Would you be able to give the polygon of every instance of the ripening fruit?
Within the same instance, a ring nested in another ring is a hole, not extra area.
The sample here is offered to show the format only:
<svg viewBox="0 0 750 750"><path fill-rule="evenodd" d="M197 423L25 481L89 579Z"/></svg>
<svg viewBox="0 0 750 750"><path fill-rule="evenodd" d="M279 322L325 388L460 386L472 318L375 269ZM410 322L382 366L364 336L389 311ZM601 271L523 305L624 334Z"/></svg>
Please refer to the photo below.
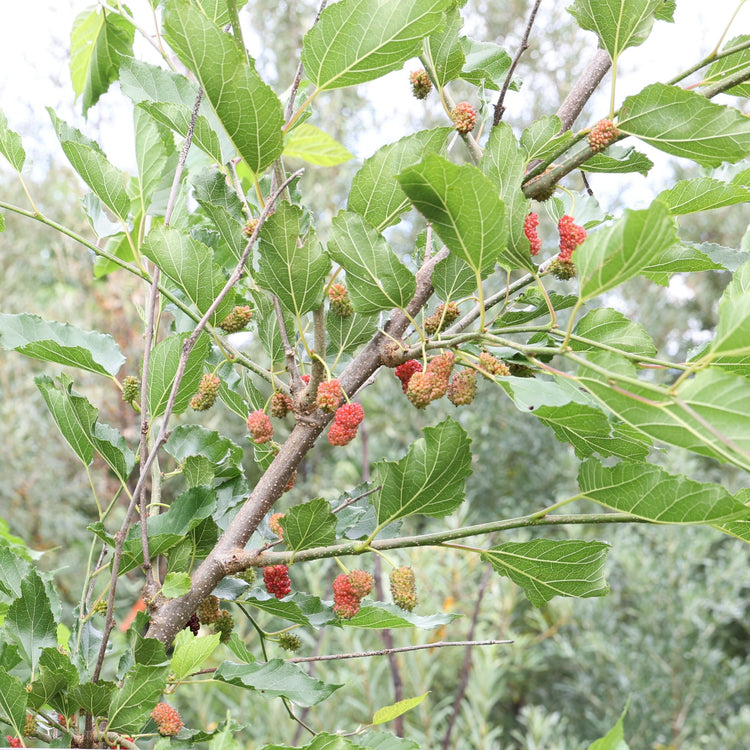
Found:
<svg viewBox="0 0 750 750"><path fill-rule="evenodd" d="M255 230L259 222L258 218L249 218L243 228L243 233L246 237L250 238Z"/></svg>
<svg viewBox="0 0 750 750"><path fill-rule="evenodd" d="M270 530L274 533L281 539L283 538L283 529L281 523L281 519L285 518L285 513L278 512L271 515L269 519L269 524Z"/></svg>
<svg viewBox="0 0 750 750"><path fill-rule="evenodd" d="M284 393L277 391L272 395L269 406L269 415L278 418L284 418L288 412L293 410L293 402L291 398Z"/></svg>
<svg viewBox="0 0 750 750"><path fill-rule="evenodd" d="M358 427L364 416L364 411L361 404L352 402L343 405L337 409L332 423L329 429L328 438L330 444L336 446L342 446L347 444L353 440L356 436Z"/></svg>
<svg viewBox="0 0 750 750"><path fill-rule="evenodd" d="M461 102L451 111L450 116L456 130L462 134L467 134L473 130L476 122L476 111L472 105L467 102Z"/></svg>
<svg viewBox="0 0 750 750"><path fill-rule="evenodd" d="M479 366L487 373L494 376L510 376L510 370L506 364L492 355L488 351L483 351L479 357Z"/></svg>
<svg viewBox="0 0 750 750"><path fill-rule="evenodd" d="M615 126L611 119L606 118L601 120L592 128L587 137L588 143L594 153L601 152L619 136L619 132Z"/></svg>
<svg viewBox="0 0 750 750"><path fill-rule="evenodd" d="M157 725L158 732L163 736L176 736L184 724L183 723L177 710L165 702L160 702L152 711L150 715Z"/></svg>
<svg viewBox="0 0 750 750"><path fill-rule="evenodd" d="M318 408L325 412L333 412L337 409L340 402L342 393L339 381L335 378L330 380L321 382L318 386L316 400Z"/></svg>
<svg viewBox="0 0 750 750"><path fill-rule="evenodd" d="M239 332L245 329L252 317L252 313L251 308L247 305L235 306L231 312L219 323L219 327L228 334Z"/></svg>
<svg viewBox="0 0 750 750"><path fill-rule="evenodd" d="M247 421L247 425L251 435L252 440L257 444L263 444L273 439L273 427L269 417L261 410L256 410L249 415Z"/></svg>
<svg viewBox="0 0 750 750"><path fill-rule="evenodd" d="M287 565L280 564L276 565L263 567L263 573L264 583L268 592L277 598L280 599L287 595L291 592L291 583L289 575L289 568Z"/></svg>
<svg viewBox="0 0 750 750"><path fill-rule="evenodd" d="M539 219L538 214L534 212L530 212L525 218L524 225L524 232L530 244L530 252L532 256L537 255L541 248L541 241L537 232L537 227L539 223Z"/></svg>
<svg viewBox="0 0 750 750"><path fill-rule="evenodd" d="M334 601L333 609L335 614L342 619L352 619L359 612L360 606L360 598L355 594L350 580L348 574L342 573L333 581Z"/></svg>
<svg viewBox="0 0 750 750"><path fill-rule="evenodd" d="M410 82L412 89L413 96L421 101L426 98L432 88L432 84L428 75L424 69L420 69L410 73Z"/></svg>
<svg viewBox="0 0 750 750"><path fill-rule="evenodd" d="M278 642L280 647L286 650L294 653L299 651L302 646L302 642L299 636L292 633L287 632L279 634Z"/></svg>
<svg viewBox="0 0 750 750"><path fill-rule="evenodd" d="M476 375L476 371L470 368L466 368L453 375L448 383L447 397L455 406L468 405L474 400L477 392Z"/></svg>
<svg viewBox="0 0 750 750"><path fill-rule="evenodd" d="M136 401L140 398L140 379L136 376L128 376L123 379L122 386L122 400L128 403Z"/></svg>
<svg viewBox="0 0 750 750"><path fill-rule="evenodd" d="M442 302L435 310L434 314L425 319L424 324L424 330L427 335L433 335L445 329L457 319L459 315L459 308L455 302L450 302L443 304Z"/></svg>
<svg viewBox="0 0 750 750"><path fill-rule="evenodd" d="M219 600L215 595L210 595L200 603L197 610L198 619L201 624L210 624L216 621L220 616Z"/></svg>
<svg viewBox="0 0 750 750"><path fill-rule="evenodd" d="M558 229L560 237L560 250L558 258L562 263L570 260L573 252L577 247L584 242L587 236L586 230L581 226L576 224L571 216L567 215L563 215L558 222Z"/></svg>
<svg viewBox="0 0 750 750"><path fill-rule="evenodd" d="M220 386L220 378L214 374L206 373L202 377L197 393L191 398L190 405L193 410L200 411L207 410L212 407L218 397Z"/></svg>
<svg viewBox="0 0 750 750"><path fill-rule="evenodd" d="M344 318L351 316L354 312L347 288L341 283L331 284L331 286L328 291L330 309L337 315Z"/></svg>
<svg viewBox="0 0 750 750"><path fill-rule="evenodd" d="M415 576L411 567L403 566L391 571L390 578L390 587L392 596L395 604L400 608L409 612L413 611L417 603L417 597Z"/></svg>
<svg viewBox="0 0 750 750"><path fill-rule="evenodd" d="M353 570L348 575L349 581L352 591L360 600L369 594L373 588L374 582L373 576L369 572L362 570Z"/></svg>
<svg viewBox="0 0 750 750"><path fill-rule="evenodd" d="M402 384L402 389L404 393L406 393L411 377L417 372L421 372L423 369L422 365L417 359L412 359L399 365L394 369L394 373L400 380Z"/></svg>

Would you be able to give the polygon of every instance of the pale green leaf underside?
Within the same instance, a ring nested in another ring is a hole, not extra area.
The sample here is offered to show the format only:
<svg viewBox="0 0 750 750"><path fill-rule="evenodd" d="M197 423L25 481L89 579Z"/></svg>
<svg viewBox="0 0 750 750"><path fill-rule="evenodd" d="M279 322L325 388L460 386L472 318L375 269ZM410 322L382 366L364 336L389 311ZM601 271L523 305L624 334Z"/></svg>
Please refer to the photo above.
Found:
<svg viewBox="0 0 750 750"><path fill-rule="evenodd" d="M379 476L382 489L374 499L378 523L383 526L400 518L419 513L435 517L443 517L454 511L463 502L465 480L471 473L471 461L470 440L461 426L450 418L436 426L425 428L423 432L424 436L412 444L406 456L396 462L383 461L378 464Z"/></svg>
<svg viewBox="0 0 750 750"><path fill-rule="evenodd" d="M399 260L384 238L358 214L348 211L342 211L333 219L328 246L328 252L334 262L340 264L347 272L347 283L354 310L362 314L371 314L383 310L405 307L416 291L416 281L413 274Z"/></svg>
<svg viewBox="0 0 750 750"><path fill-rule="evenodd" d="M592 310L579 320L573 332L575 337L571 341L571 348L576 351L584 351L596 349L598 343L619 349L623 351L650 357L656 356L657 351L656 346L648 333L641 325L630 320L623 314L616 310L602 307Z"/></svg>
<svg viewBox="0 0 750 750"><path fill-rule="evenodd" d="M701 83L708 84L715 83L731 75L736 74L744 70L750 73L750 49L746 48L717 60L710 65ZM737 96L746 97L750 96L750 83L746 82L728 89L726 93ZM722 52L750 40L750 35L741 35L727 41L723 46Z"/></svg>
<svg viewBox="0 0 750 750"><path fill-rule="evenodd" d="M133 111L136 152L136 159L139 178L137 182L140 201L139 213L143 216L147 212L154 192L159 186L166 171L170 157L175 151L174 140L171 131L152 118L141 108L135 107Z"/></svg>
<svg viewBox="0 0 750 750"><path fill-rule="evenodd" d="M581 464L578 477L581 493L587 498L603 506L643 519L660 523L679 524L709 524L741 519L750 517L750 509L734 497L721 485L697 482L682 475L671 475L659 467L647 464L621 463L612 467L606 467L593 460Z"/></svg>
<svg viewBox="0 0 750 750"><path fill-rule="evenodd" d="M463 19L457 6L446 14L446 19L443 27L425 39L423 43L423 52L425 59L429 60L429 66L435 77L437 85L442 88L446 83L459 77L465 62L465 57L459 37L459 33L463 25Z"/></svg>
<svg viewBox="0 0 750 750"><path fill-rule="evenodd" d="M500 544L483 553L497 573L509 578L523 589L533 605L541 607L555 596L577 597L581 598L607 595L609 588L603 576L603 565L609 545L599 542L576 540L558 540L538 539L530 542Z"/></svg>
<svg viewBox="0 0 750 750"><path fill-rule="evenodd" d="M717 166L726 161L734 163L750 154L750 119L735 109L717 104L694 92L655 82L636 95L626 98L621 108L617 127L621 132L637 136L651 145L670 154L690 159L703 166Z"/></svg>
<svg viewBox="0 0 750 750"><path fill-rule="evenodd" d="M17 172L21 172L25 159L25 152L23 148L20 135L8 127L7 119L4 113L0 110L0 152Z"/></svg>
<svg viewBox="0 0 750 750"><path fill-rule="evenodd" d="M582 171L592 173L624 174L636 172L646 176L654 165L652 161L644 154L637 151L632 147L624 147L613 145L607 148L604 152L596 154L584 162L581 166Z"/></svg>
<svg viewBox="0 0 750 750"><path fill-rule="evenodd" d="M334 166L345 162L353 158L353 154L331 136L318 128L308 123L303 123L295 128L289 135L284 146L283 154L290 158L300 159L317 166Z"/></svg>
<svg viewBox="0 0 750 750"><path fill-rule="evenodd" d="M451 5L450 0L342 0L325 8L318 21L306 35L303 43L302 60L306 75L319 90L332 89L363 83L398 69L410 58L419 53L422 39L437 29L443 20L443 14Z"/></svg>
<svg viewBox="0 0 750 750"><path fill-rule="evenodd" d="M83 331L70 324L44 320L37 316L28 313L12 314L0 313L0 348L8 351L13 350L39 360L65 365L107 376L114 376L126 360L112 336L96 332Z"/></svg>
<svg viewBox="0 0 750 750"><path fill-rule="evenodd" d="M282 150L282 126L284 121L281 103L271 89L262 80L252 65L248 63L232 39L185 0L173 0L167 6L164 23L167 39L185 65L197 75L204 90L230 138L250 169L259 174L278 157Z"/></svg>

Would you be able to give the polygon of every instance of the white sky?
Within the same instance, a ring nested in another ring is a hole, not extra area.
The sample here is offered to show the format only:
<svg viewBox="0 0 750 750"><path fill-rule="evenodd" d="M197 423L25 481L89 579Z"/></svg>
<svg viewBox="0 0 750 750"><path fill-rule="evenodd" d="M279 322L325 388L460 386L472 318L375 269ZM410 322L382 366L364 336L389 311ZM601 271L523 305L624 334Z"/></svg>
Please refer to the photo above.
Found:
<svg viewBox="0 0 750 750"><path fill-rule="evenodd" d="M0 107L7 116L11 127L21 132L28 155L36 164L43 163L52 153L57 158L63 158L55 141L45 107L52 106L59 115L98 140L112 161L126 168L131 160L132 146L122 147L129 142L130 111L120 103L118 93L109 94L89 114L87 123L74 108L66 56L71 26L76 15L93 4L88 0L0 0L3 7L0 35ZM677 0L676 24L657 23L654 32L643 47L627 51L621 59L622 80L618 80L618 101L654 80L666 80L687 63L708 53L716 43L740 1L736 0ZM393 106L394 79L385 78L370 84L372 96ZM741 33L750 33L750 2L746 2L733 22L728 38ZM394 140L407 132L408 123L399 124L398 118L388 118L392 124L391 133L380 129L377 134L378 144ZM149 0L130 0L129 5L148 27L150 16ZM403 105L416 113L420 105L408 96ZM562 13L570 0L552 0ZM358 157L368 156L372 149L359 142L363 151Z"/></svg>

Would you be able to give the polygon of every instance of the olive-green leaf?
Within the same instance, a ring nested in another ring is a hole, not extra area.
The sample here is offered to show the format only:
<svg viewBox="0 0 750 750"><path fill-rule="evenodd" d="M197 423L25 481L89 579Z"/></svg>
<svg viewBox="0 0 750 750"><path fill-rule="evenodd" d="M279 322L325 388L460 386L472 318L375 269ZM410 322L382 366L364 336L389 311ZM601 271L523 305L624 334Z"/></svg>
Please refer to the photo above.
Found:
<svg viewBox="0 0 750 750"><path fill-rule="evenodd" d="M421 704L425 699L429 693L429 691L419 696L402 700L390 705L377 710L373 715L371 724L374 725L385 723L394 719Z"/></svg>
<svg viewBox="0 0 750 750"><path fill-rule="evenodd" d="M507 543L492 547L483 554L498 574L508 577L523 589L533 605L541 607L555 596L577 597L581 598L607 595L609 588L603 576L603 564L610 545L596 541L539 539L528 542Z"/></svg>
<svg viewBox="0 0 750 750"><path fill-rule="evenodd" d="M124 16L98 7L94 7L81 12L74 21L71 33L70 74L76 97L82 96L82 111L85 116L89 110L109 88L118 77L121 63L125 57L132 57L132 51L135 29L131 21Z"/></svg>
<svg viewBox="0 0 750 750"><path fill-rule="evenodd" d="M196 74L212 106L237 150L253 172L260 173L281 154L283 144L281 129L284 121L281 103L272 90L260 77L252 64L246 60L232 38L196 9L186 0L168 0L164 17L165 37L186 66Z"/></svg>
<svg viewBox="0 0 750 750"><path fill-rule="evenodd" d="M333 261L341 265L346 271L348 288L354 310L365 315L388 309L405 307L416 291L416 278L397 257L384 238L358 214L348 211L340 211L333 220L328 245L328 252Z"/></svg>
<svg viewBox="0 0 750 750"><path fill-rule="evenodd" d="M648 86L637 94L626 98L621 108L617 126L620 132L636 136L658 149L673 155L690 159L703 166L717 166L724 162L736 162L750 155L750 119L734 108L720 105L710 101L698 93L656 82Z"/></svg>
<svg viewBox="0 0 750 750"><path fill-rule="evenodd" d="M331 89L360 84L380 77L391 71L399 69L408 59L420 53L422 39L437 30L443 21L443 15L451 6L451 0L342 0L325 8L319 20L304 37L302 59L306 75L318 90Z"/></svg>
<svg viewBox="0 0 750 750"><path fill-rule="evenodd" d="M436 426L424 428L423 437L412 443L406 456L395 462L383 461L378 463L377 467L381 491L373 496L378 522L381 526L416 513L442 518L454 511L464 501L464 486L466 478L471 474L471 461L470 440L462 427L452 419L448 418Z"/></svg>
<svg viewBox="0 0 750 750"><path fill-rule="evenodd" d="M750 509L732 495L721 485L697 482L683 475L672 475L657 466L647 464L621 463L608 468L594 460L588 460L580 466L578 477L579 485L582 495L603 506L643 519L661 523L680 524L709 524L750 518Z"/></svg>

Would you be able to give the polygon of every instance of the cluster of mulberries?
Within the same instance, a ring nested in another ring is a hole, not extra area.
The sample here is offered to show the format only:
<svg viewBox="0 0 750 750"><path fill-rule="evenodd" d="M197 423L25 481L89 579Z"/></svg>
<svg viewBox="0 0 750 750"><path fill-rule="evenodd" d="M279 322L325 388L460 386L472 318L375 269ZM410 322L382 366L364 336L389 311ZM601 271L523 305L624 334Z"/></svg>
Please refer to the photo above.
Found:
<svg viewBox="0 0 750 750"><path fill-rule="evenodd" d="M468 405L474 400L477 392L476 371L470 368L466 368L453 375L449 381L447 391L447 397L455 406Z"/></svg>
<svg viewBox="0 0 750 750"><path fill-rule="evenodd" d="M587 137L589 145L595 153L601 152L619 136L619 132L615 126L611 119L606 118L601 120L592 128Z"/></svg>
<svg viewBox="0 0 750 750"><path fill-rule="evenodd" d="M402 383L402 389L405 394L406 392L411 378L416 372L420 372L424 369L422 365L416 358L405 362L395 368L394 373Z"/></svg>
<svg viewBox="0 0 750 750"><path fill-rule="evenodd" d="M456 303L449 302L445 304L441 303L432 315L425 319L424 324L424 330L427 335L433 335L445 329L459 317L459 309Z"/></svg>
<svg viewBox="0 0 750 750"><path fill-rule="evenodd" d="M263 568L263 576L265 587L269 593L280 599L287 595L291 592L291 583L289 575L289 567L280 563L279 565L267 566Z"/></svg>
<svg viewBox="0 0 750 750"><path fill-rule="evenodd" d="M530 212L525 218L524 225L524 232L529 242L531 255L533 256L538 254L541 248L541 241L538 235L537 230L539 222L538 214L534 212Z"/></svg>
<svg viewBox="0 0 750 750"><path fill-rule="evenodd" d="M247 326L252 317L252 313L251 308L247 305L235 306L231 312L219 323L219 327L225 332L229 334L241 331Z"/></svg>
<svg viewBox="0 0 750 750"><path fill-rule="evenodd" d="M17 737L11 737L10 735L6 735L6 739L10 748L21 748L24 746L22 740Z"/></svg>
<svg viewBox="0 0 750 750"><path fill-rule="evenodd" d="M348 574L342 573L333 581L334 599L334 613L342 619L351 619L359 612L361 600L371 592L374 582L372 575L362 570L355 570Z"/></svg>
<svg viewBox="0 0 750 750"><path fill-rule="evenodd" d="M476 111L472 105L467 102L461 102L451 111L450 116L456 130L462 134L467 134L473 130L476 122Z"/></svg>
<svg viewBox="0 0 750 750"><path fill-rule="evenodd" d="M331 285L328 291L328 296L331 310L337 315L341 317L350 317L353 313L353 308L347 288L343 284L337 283Z"/></svg>
<svg viewBox="0 0 750 750"><path fill-rule="evenodd" d="M432 84L428 75L424 69L420 69L410 73L410 82L412 89L413 96L421 101L426 98L432 88Z"/></svg>
<svg viewBox="0 0 750 750"><path fill-rule="evenodd" d="M197 610L197 614L200 624L213 624L221 615L219 604L219 600L215 595L210 595L200 603Z"/></svg>
<svg viewBox="0 0 750 750"><path fill-rule="evenodd" d="M362 406L358 403L347 403L337 409L332 423L329 429L328 438L330 444L336 446L342 446L346 445L356 437L358 427L364 416L364 411Z"/></svg>
<svg viewBox="0 0 750 750"><path fill-rule="evenodd" d="M124 402L131 403L138 400L140 396L140 379L136 376L128 376L123 379L122 386L122 399Z"/></svg>
<svg viewBox="0 0 750 750"><path fill-rule="evenodd" d="M479 355L479 365L481 369L490 375L495 376L506 376L510 375L510 369L505 363L498 359L488 352L484 351Z"/></svg>
<svg viewBox="0 0 750 750"><path fill-rule="evenodd" d="M322 411L330 413L336 411L340 402L342 393L340 384L337 379L330 379L332 380L321 382L318 386L316 400L317 405Z"/></svg>
<svg viewBox="0 0 750 750"><path fill-rule="evenodd" d="M190 401L190 405L193 410L200 411L207 410L212 407L218 397L221 380L215 374L207 373L203 375L197 392Z"/></svg>
<svg viewBox="0 0 750 750"><path fill-rule="evenodd" d="M165 702L160 702L152 711L150 715L157 725L158 732L163 736L176 736L184 724L183 723L177 710Z"/></svg>
<svg viewBox="0 0 750 750"><path fill-rule="evenodd" d="M390 589L395 604L400 608L409 612L413 611L417 603L417 596L415 576L411 567L404 566L392 570L390 576Z"/></svg>
<svg viewBox="0 0 750 750"><path fill-rule="evenodd" d="M447 393L450 376L455 362L454 354L448 351L432 359L424 371L414 373L409 381L406 391L406 395L414 406L421 409L425 408L430 402L443 397Z"/></svg>
<svg viewBox="0 0 750 750"><path fill-rule="evenodd" d="M581 226L576 224L571 216L563 215L558 222L558 229L560 237L560 251L557 257L550 265L550 271L558 278L565 280L575 277L576 273L572 257L573 252L579 245L583 243L587 236L586 230Z"/></svg>
<svg viewBox="0 0 750 750"><path fill-rule="evenodd" d="M286 416L288 412L293 410L293 403L291 397L284 393L276 391L271 397L269 407L269 414L276 418L282 418Z"/></svg>
<svg viewBox="0 0 750 750"><path fill-rule="evenodd" d="M257 410L248 415L247 424L252 440L257 444L262 444L270 441L273 437L273 426L267 414L261 410Z"/></svg>

